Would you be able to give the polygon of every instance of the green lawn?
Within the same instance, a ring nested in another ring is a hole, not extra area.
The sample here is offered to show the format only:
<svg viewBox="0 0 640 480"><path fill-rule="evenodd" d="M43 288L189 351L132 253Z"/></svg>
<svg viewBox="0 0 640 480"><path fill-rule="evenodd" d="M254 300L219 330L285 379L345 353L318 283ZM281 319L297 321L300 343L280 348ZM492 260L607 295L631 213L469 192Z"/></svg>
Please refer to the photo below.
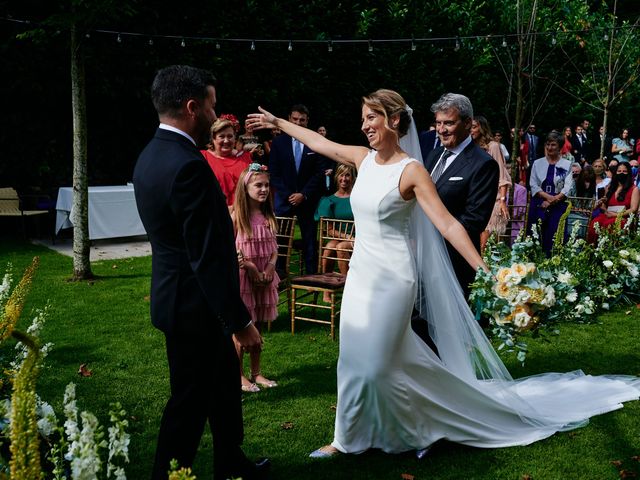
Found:
<svg viewBox="0 0 640 480"><path fill-rule="evenodd" d="M296 324L296 336L290 335L288 318L284 312L265 336L262 371L279 382L280 387L243 397L246 429L245 450L250 457L266 455L273 459L273 479L400 479L403 473L413 474L416 479L520 479L527 474L533 479L617 479L621 468L640 474L640 464L630 458L640 454L640 402L629 403L622 410L595 418L586 428L558 435L530 446L490 450L473 449L443 442L436 445L427 458L420 462L411 455L388 455L376 452L321 461L309 459L307 453L331 440L336 396L335 370L339 345L328 338L328 327L302 323ZM18 275L36 254L42 259L20 326L27 328L31 308L51 303L51 310L42 338L55 344L38 383L39 394L61 413L60 405L66 383L76 381L79 408L89 409L105 421L110 402L120 401L130 416L131 447L127 478L142 479L149 475L161 411L168 396L168 378L162 334L151 326L149 315L150 258L95 262L93 268L99 279L94 282L68 283L72 268L72 260L41 247L5 239L0 241L0 266L11 260ZM510 359L506 363L515 377L550 371L582 370L592 374L615 373L640 375L638 344L640 337L640 311L634 306L602 316L598 325L564 325L560 336L549 342L531 340L525 368ZM211 478L211 437L204 437L194 469L199 478ZM79 377L77 370L85 362L93 374L89 377ZM620 468L610 462L618 460L623 462ZM7 344L0 353L7 355Z"/></svg>

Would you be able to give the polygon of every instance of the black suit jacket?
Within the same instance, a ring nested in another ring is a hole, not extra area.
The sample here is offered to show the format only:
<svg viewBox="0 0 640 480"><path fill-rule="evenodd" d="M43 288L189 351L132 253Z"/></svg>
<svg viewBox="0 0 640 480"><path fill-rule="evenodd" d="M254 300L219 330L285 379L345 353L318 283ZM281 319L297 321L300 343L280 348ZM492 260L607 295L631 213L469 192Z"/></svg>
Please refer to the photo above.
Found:
<svg viewBox="0 0 640 480"><path fill-rule="evenodd" d="M572 147L572 153L576 162L580 162L581 163L588 158L589 145L586 139L581 142L577 135L573 135L571 139Z"/></svg>
<svg viewBox="0 0 640 480"><path fill-rule="evenodd" d="M250 317L240 297L238 264L232 224L223 194L214 175L196 146L180 134L158 128L154 137L139 156L134 172L133 179L138 210L152 247L151 319L154 326L166 333L187 333L200 334L220 331L220 327L228 333L239 331L249 323Z"/></svg>
<svg viewBox="0 0 640 480"><path fill-rule="evenodd" d="M420 132L419 137L419 144L423 160L426 159L431 152L436 146L436 142L439 147L441 142L437 141L437 134L436 130L429 130Z"/></svg>
<svg viewBox="0 0 640 480"><path fill-rule="evenodd" d="M299 206L310 212L311 216L315 212L315 208L320 197L325 189L325 181L324 172L329 166L327 159L304 146L299 171L296 171L292 145L292 137L286 134L280 134L272 142L269 160L270 181L274 192L274 207L277 215L286 215L292 213L292 207L289 203L288 198L293 193L302 193L307 199Z"/></svg>
<svg viewBox="0 0 640 480"><path fill-rule="evenodd" d="M463 225L476 249L480 252L480 234L486 227L491 216L496 199L499 179L499 167L496 161L483 150L471 142L455 159L436 182L436 188L441 199L451 214ZM475 271L457 251L447 241L447 246L456 275L463 290L468 294L468 285L475 279ZM445 149L441 147L432 151L425 162L425 167L430 173Z"/></svg>

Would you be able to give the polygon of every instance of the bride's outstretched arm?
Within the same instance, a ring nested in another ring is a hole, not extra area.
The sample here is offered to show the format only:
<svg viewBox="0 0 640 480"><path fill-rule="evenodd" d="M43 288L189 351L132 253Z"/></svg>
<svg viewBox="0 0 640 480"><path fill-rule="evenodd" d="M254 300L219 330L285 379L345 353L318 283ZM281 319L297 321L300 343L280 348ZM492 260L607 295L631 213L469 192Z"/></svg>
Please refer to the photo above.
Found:
<svg viewBox="0 0 640 480"><path fill-rule="evenodd" d="M410 163L401 177L400 188L402 195L406 199L414 194L421 208L444 237L465 259L475 270L479 268L488 269L482 258L471 241L465 229L450 213L441 201L434 184L425 168L417 163Z"/></svg>
<svg viewBox="0 0 640 480"><path fill-rule="evenodd" d="M344 145L334 142L311 130L294 124L284 119L276 117L259 106L260 113L249 114L247 122L248 126L253 129L278 128L295 138L314 151L338 162L358 168L361 162L368 152L367 148L359 146L354 146Z"/></svg>

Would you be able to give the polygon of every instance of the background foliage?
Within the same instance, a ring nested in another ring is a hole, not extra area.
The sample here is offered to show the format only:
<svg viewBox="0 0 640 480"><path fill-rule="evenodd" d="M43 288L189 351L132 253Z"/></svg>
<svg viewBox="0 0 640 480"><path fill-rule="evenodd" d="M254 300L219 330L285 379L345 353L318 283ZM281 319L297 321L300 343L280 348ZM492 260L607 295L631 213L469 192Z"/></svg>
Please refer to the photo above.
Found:
<svg viewBox="0 0 640 480"><path fill-rule="evenodd" d="M158 124L148 96L149 85L157 69L172 63L186 63L213 70L219 80L219 112L232 112L242 117L262 104L282 116L291 103L304 102L311 109L311 126L326 124L333 139L362 144L359 128L360 96L383 86L400 91L415 111L419 127L426 128L431 119L429 106L444 91L461 92L471 97L476 111L488 117L495 128L508 128L513 122L513 102L507 102L507 79L499 63L509 69L517 55L515 40L517 8L526 15L535 0L375 1L311 0L307 1L183 2L179 5L125 0L67 0L63 2L27 1L0 2L3 14L0 50L5 68L5 91L14 102L5 102L4 127L0 129L0 182L23 189L40 188L54 195L59 186L71 184L71 119L68 26L73 18L89 35L85 38L86 60L90 185L120 184L130 180L136 158ZM557 45L552 45L550 35L540 35L536 40L540 60L534 84L543 92L550 77L566 89L552 88L542 110L528 116L544 131L574 123L586 116L597 126L602 114L566 91L590 98L568 58L588 69L578 37L560 32L577 28L591 28L607 20L612 1L547 0L537 2L536 27L541 31L558 30ZM295 44L291 52L281 43L259 43L255 51L250 51L247 43L222 43L220 47L188 37L314 40L428 38L461 36L460 49L456 49L455 40L417 43L413 52L409 43L374 43L370 53L366 44L336 44L329 53L326 44ZM635 82L612 111L611 132L623 126L635 127L634 107L639 95ZM633 0L618 1L619 18L634 20L640 13L640 6ZM123 35L120 44L114 34L97 33L98 29L145 34L137 37ZM177 36L172 39L155 38L149 46L149 35ZM10 22L7 18L31 20L30 24ZM490 36L479 40L464 38L471 35ZM509 47L501 47L503 35L507 35ZM79 13L74 18L70 13L72 3Z"/></svg>

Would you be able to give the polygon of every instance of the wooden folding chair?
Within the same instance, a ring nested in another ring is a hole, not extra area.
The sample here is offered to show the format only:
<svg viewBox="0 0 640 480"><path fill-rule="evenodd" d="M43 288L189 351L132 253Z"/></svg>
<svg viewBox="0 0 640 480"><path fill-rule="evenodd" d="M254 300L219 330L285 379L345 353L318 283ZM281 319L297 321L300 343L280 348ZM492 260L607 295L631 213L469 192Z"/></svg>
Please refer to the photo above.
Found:
<svg viewBox="0 0 640 480"><path fill-rule="evenodd" d="M346 278L346 274L334 272L326 272L318 274L294 276L291 280L291 333L295 334L295 322L298 320L330 325L330 337L335 340L335 320L339 312L340 301ZM344 220L321 218L319 226L319 272L324 260L331 260L335 262L348 262L353 249L354 233L354 222L350 220ZM309 315L321 312L322 311L329 311L329 320L313 316L303 316L303 313ZM327 292L330 298L329 305L321 304L317 298ZM344 245L328 249L326 246L329 241L335 241Z"/></svg>
<svg viewBox="0 0 640 480"><path fill-rule="evenodd" d="M571 203L571 210L567 219L566 227L569 233L572 231L575 222L579 222L580 226L577 236L579 238L586 238L588 226L592 216L593 211L596 206L596 201L595 197L578 197L568 196L567 201Z"/></svg>
<svg viewBox="0 0 640 480"><path fill-rule="evenodd" d="M285 299L279 302L278 306L286 303L288 309L290 305L290 290L289 288L291 276L290 268L291 264L291 257L296 221L296 217L276 217L277 225L276 239L278 247L278 253L277 272L280 278L280 282L278 286L278 294L286 293ZM270 331L272 321L268 321L268 331Z"/></svg>
<svg viewBox="0 0 640 480"><path fill-rule="evenodd" d="M0 188L0 217L11 217L20 219L23 235L26 240L27 235L26 224L26 218L49 214L49 210L33 210L25 209L23 205L23 199L20 198L16 190L10 187Z"/></svg>

